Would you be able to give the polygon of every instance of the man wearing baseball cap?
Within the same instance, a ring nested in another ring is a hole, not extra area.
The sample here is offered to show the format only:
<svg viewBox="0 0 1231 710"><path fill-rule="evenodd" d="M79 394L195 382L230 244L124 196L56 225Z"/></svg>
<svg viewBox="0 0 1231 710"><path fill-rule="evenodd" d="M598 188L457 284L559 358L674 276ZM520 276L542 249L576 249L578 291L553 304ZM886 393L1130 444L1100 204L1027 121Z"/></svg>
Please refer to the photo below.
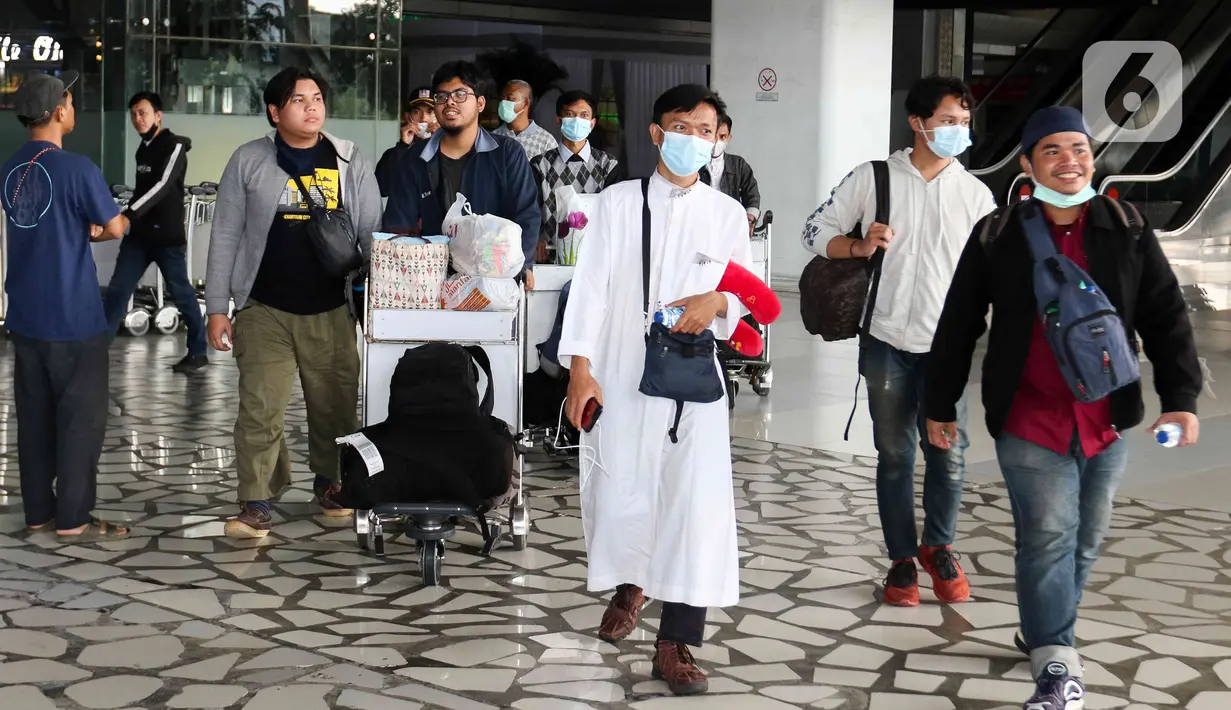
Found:
<svg viewBox="0 0 1231 710"><path fill-rule="evenodd" d="M1016 584L1021 626L1015 645L1029 656L1037 690L1024 707L1028 710L1078 710L1085 706L1082 661L1075 647L1075 624L1082 593L1110 522L1115 491L1124 472L1128 453L1121 434L1142 422L1145 411L1140 380L1134 376L1138 338L1153 366L1153 377L1163 413L1151 430L1176 424L1181 447L1197 443L1196 400L1204 384L1184 297L1154 232L1131 204L1097 195L1091 183L1095 166L1088 131L1076 108L1056 106L1037 111L1023 128L1021 167L1035 181L1031 199L997 210L977 224L959 262L933 342L926 396L929 442L942 449L954 445L956 404L965 390L974 350L990 306L993 314L982 379L986 420L1010 497L1016 532ZM1052 331L1063 333L1065 374L1040 317L1040 304ZM1095 314L1080 316L1093 298L1104 298ZM1092 383L1100 383L1102 397L1086 396ZM1076 289L1059 290L1077 278Z"/></svg>
<svg viewBox="0 0 1231 710"><path fill-rule="evenodd" d="M382 197L387 197L393 179L392 175L401 156L418 140L426 140L440 127L434 111L435 104L430 87L422 87L414 91L404 107L401 119L399 142L385 152L377 164L375 172Z"/></svg>
<svg viewBox="0 0 1231 710"><path fill-rule="evenodd" d="M18 432L18 462L26 523L31 532L54 528L58 536L80 539L127 533L125 528L90 519L95 504L97 468L105 434L108 410L108 336L102 297L89 242L121 238L128 227L99 168L85 157L63 150L63 137L74 129L75 113L71 89L79 75L68 70L59 77L42 74L29 76L14 94L15 114L29 132L29 139L0 168L0 184L7 227L8 268L5 286L9 300L5 325L10 332L15 352L14 387Z"/></svg>

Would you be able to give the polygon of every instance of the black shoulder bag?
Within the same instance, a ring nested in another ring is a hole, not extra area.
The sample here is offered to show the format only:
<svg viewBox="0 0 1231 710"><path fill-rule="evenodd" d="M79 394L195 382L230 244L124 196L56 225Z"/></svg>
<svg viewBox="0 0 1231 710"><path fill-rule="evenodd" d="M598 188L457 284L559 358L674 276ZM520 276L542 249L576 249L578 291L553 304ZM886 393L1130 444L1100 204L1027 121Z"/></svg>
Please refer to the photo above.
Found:
<svg viewBox="0 0 1231 710"><path fill-rule="evenodd" d="M678 429L681 421L684 403L711 403L721 400L726 394L725 382L719 373L716 358L716 342L713 332L707 329L700 334L674 333L662 323L654 322L650 327L646 340L646 355L639 391L648 396L673 400L676 406L674 421L669 434L672 443L678 443ZM649 179L642 179L643 206L642 231L643 317L648 318L650 313L651 215L648 200Z"/></svg>
<svg viewBox="0 0 1231 710"><path fill-rule="evenodd" d="M332 209L316 204L299 175L293 177L307 204L311 218L307 225L307 230L314 252L327 273L334 278L345 278L364 264L356 231L352 220L344 208Z"/></svg>

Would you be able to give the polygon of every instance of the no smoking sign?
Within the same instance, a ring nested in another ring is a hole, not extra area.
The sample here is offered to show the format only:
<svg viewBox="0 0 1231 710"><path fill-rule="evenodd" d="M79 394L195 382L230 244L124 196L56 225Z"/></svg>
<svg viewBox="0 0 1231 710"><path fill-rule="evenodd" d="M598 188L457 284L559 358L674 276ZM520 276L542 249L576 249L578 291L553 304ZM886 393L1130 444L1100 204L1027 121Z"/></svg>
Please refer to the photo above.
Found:
<svg viewBox="0 0 1231 710"><path fill-rule="evenodd" d="M778 79L775 71L771 68L765 68L759 73L758 80L758 84L761 91L772 91L775 89Z"/></svg>

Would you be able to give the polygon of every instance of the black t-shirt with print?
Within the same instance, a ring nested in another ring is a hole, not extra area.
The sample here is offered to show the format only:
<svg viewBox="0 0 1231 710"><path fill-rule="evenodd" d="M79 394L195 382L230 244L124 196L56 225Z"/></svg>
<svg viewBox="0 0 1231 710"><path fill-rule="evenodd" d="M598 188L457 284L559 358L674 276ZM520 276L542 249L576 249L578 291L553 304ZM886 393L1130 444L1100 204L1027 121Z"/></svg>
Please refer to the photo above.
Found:
<svg viewBox="0 0 1231 710"><path fill-rule="evenodd" d="M289 174L279 200L276 214L268 235L267 245L250 295L251 299L271 308L298 315L314 315L330 311L345 305L345 281L328 275L321 264L312 246L306 226L311 217L306 202L291 174L297 171L316 204L332 209L341 208L341 191L337 155L330 141L324 138L314 148L296 149L283 142L279 135L276 139L280 167Z"/></svg>

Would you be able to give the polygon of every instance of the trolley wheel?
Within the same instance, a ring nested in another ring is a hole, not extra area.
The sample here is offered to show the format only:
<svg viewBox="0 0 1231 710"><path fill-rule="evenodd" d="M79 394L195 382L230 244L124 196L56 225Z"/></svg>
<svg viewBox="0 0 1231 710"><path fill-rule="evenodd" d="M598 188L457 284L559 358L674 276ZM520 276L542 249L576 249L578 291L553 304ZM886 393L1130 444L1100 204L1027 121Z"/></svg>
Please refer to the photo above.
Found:
<svg viewBox="0 0 1231 710"><path fill-rule="evenodd" d="M143 309L134 309L126 314L123 322L126 330L134 337L141 337L149 333L151 322L150 314Z"/></svg>
<svg viewBox="0 0 1231 710"><path fill-rule="evenodd" d="M729 410L734 410L736 398L738 396L740 387L738 379L733 378L729 378L727 382L727 389Z"/></svg>
<svg viewBox="0 0 1231 710"><path fill-rule="evenodd" d="M356 533L356 541L357 545L361 550L368 551L371 547L369 540L369 535L364 533Z"/></svg>
<svg viewBox="0 0 1231 710"><path fill-rule="evenodd" d="M162 334L171 334L178 330L180 323L180 318L178 309L171 307L165 307L155 313L153 320L155 328Z"/></svg>
<svg viewBox="0 0 1231 710"><path fill-rule="evenodd" d="M528 535L522 535L510 534L514 551L523 551L526 549L528 540Z"/></svg>
<svg viewBox="0 0 1231 710"><path fill-rule="evenodd" d="M767 382L763 372L760 372L752 378L750 382L753 392L762 397L766 397L769 395L772 386L770 382Z"/></svg>
<svg viewBox="0 0 1231 710"><path fill-rule="evenodd" d="M419 549L420 564L423 581L425 586L439 586L441 582L441 571L443 552L443 544L439 541L420 542Z"/></svg>

